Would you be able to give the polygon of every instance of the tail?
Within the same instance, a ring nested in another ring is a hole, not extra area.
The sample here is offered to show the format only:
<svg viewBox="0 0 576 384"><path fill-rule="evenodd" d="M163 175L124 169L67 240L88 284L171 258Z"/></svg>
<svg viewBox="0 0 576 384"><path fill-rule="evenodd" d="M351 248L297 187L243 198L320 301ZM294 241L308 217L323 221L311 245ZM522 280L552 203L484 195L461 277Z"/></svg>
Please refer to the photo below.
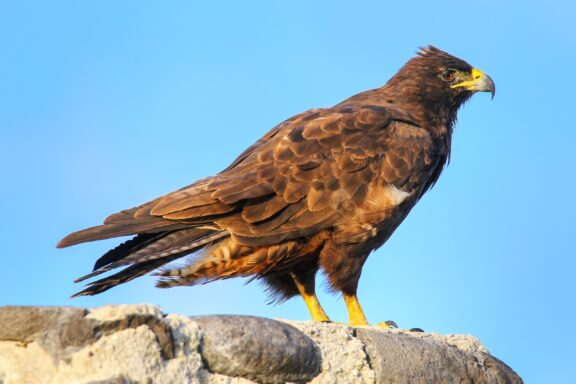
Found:
<svg viewBox="0 0 576 384"><path fill-rule="evenodd" d="M140 234L111 250L97 260L92 273L75 280L75 282L80 282L119 267L129 265L128 267L115 274L88 284L88 288L71 296L73 297L98 294L118 285L143 275L172 261L201 249L228 236L228 231L220 231L209 229L190 228L165 232Z"/></svg>
<svg viewBox="0 0 576 384"><path fill-rule="evenodd" d="M174 231L191 226L180 223L172 222L152 216L135 221L105 224L89 228L75 232L67 236L57 244L58 249L81 243L118 237L145 233L152 234L160 232Z"/></svg>

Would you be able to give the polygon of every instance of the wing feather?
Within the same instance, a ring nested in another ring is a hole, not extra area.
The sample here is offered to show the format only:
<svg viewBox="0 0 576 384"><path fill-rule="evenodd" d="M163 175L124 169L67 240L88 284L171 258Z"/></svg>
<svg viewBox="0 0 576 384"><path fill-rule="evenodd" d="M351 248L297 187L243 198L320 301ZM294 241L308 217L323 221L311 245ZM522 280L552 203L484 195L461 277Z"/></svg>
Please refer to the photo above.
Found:
<svg viewBox="0 0 576 384"><path fill-rule="evenodd" d="M290 238L302 233L311 233L332 227L346 213L342 208L360 204L366 195L367 185L378 178L393 180L411 177L407 172L411 158L394 153L387 154L387 134L393 121L410 121L409 116L391 106L338 106L330 109L312 110L296 116L277 126L244 152L227 168L216 176L200 180L191 185L140 206L119 212L107 218L104 225L72 234L61 242L61 246L124 235L168 231L198 226L215 229L226 229L233 235L273 240L279 237ZM387 162L383 170L369 165L383 162ZM403 123L414 127L414 123Z"/></svg>

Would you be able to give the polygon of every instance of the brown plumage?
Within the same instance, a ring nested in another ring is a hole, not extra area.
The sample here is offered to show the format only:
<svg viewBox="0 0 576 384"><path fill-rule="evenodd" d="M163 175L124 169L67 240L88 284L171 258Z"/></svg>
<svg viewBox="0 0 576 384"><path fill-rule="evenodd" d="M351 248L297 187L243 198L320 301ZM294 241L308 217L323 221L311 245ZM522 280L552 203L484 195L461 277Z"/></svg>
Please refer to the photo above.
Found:
<svg viewBox="0 0 576 384"><path fill-rule="evenodd" d="M220 173L140 206L111 215L102 225L70 234L57 245L63 247L85 242L127 235L135 236L102 256L96 263L93 272L78 281L118 268L125 268L114 274L94 282L76 295L93 295L157 269L170 262L192 253L198 254L181 268L158 271L158 287L192 285L229 277L248 276L264 280L275 299L282 300L300 293L306 301L315 320L327 320L314 294L314 279L319 267L325 272L333 289L343 293L353 324L365 324L366 320L356 299L356 290L364 262L370 253L385 242L421 197L437 180L449 157L452 131L458 107L476 91L495 91L491 79L465 62L434 47L424 48L382 87L355 95L331 108L309 110L280 123L244 152L227 168Z"/></svg>

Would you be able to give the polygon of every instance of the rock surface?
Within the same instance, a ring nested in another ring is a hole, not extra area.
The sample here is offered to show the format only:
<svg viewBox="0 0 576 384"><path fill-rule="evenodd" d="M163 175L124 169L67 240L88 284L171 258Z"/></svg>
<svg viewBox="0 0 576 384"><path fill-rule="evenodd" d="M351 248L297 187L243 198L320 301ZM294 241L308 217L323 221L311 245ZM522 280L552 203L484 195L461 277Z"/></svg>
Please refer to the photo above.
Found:
<svg viewBox="0 0 576 384"><path fill-rule="evenodd" d="M476 338L465 335L440 335L425 333L406 333L374 327L354 328L345 325L273 320L249 316L217 316L189 317L163 314L159 307L148 305L119 305L86 310L77 308L57 307L0 307L0 384L31 383L127 384L132 383L195 383L206 384L293 383L468 383L522 383L520 377L501 361L491 356Z"/></svg>
<svg viewBox="0 0 576 384"><path fill-rule="evenodd" d="M313 379L320 371L321 357L320 352L312 340L294 327L280 322L264 318L249 316L208 316L191 318L199 325L203 332L202 345L200 352L209 371L216 372L230 376L240 376L264 383L307 382Z"/></svg>

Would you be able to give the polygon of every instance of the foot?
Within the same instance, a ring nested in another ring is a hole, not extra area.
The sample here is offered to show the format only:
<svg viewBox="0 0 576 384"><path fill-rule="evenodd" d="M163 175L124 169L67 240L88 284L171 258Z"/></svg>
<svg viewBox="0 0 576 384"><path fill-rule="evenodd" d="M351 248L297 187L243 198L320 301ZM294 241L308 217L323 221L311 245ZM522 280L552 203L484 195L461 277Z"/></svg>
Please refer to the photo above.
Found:
<svg viewBox="0 0 576 384"><path fill-rule="evenodd" d="M377 324L377 326L388 329L394 329L398 328L398 326L394 321L390 320L389 320Z"/></svg>
<svg viewBox="0 0 576 384"><path fill-rule="evenodd" d="M377 326L388 329L398 329L398 325L393 321L390 320L383 322L377 324ZM402 330L404 332L424 332L424 330L418 327L414 328Z"/></svg>

